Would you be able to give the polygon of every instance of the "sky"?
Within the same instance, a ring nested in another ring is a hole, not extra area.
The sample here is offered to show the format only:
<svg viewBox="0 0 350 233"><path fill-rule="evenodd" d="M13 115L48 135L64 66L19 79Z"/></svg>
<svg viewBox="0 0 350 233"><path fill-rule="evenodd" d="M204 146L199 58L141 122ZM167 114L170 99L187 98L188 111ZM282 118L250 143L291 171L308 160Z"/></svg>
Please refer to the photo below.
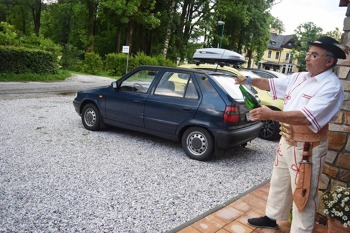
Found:
<svg viewBox="0 0 350 233"><path fill-rule="evenodd" d="M322 28L324 33L335 30L337 26L342 33L343 29L343 24L347 8L348 7L339 7L339 0L282 0L282 2L273 6L270 12L273 16L277 18L283 22L285 29L284 35L294 34L294 30L301 24L309 22L313 22L317 26ZM276 0L277 3L280 0Z"/></svg>

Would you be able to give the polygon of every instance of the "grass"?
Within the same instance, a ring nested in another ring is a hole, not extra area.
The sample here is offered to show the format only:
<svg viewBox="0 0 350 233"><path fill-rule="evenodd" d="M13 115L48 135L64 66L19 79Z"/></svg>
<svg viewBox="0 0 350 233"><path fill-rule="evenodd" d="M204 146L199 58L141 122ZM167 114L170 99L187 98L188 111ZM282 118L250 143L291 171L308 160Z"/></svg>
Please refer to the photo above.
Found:
<svg viewBox="0 0 350 233"><path fill-rule="evenodd" d="M24 73L19 74L11 73L0 73L0 82L19 82L38 81L45 82L60 81L64 80L72 75L73 74L69 71L65 70L60 70L55 74L44 74Z"/></svg>

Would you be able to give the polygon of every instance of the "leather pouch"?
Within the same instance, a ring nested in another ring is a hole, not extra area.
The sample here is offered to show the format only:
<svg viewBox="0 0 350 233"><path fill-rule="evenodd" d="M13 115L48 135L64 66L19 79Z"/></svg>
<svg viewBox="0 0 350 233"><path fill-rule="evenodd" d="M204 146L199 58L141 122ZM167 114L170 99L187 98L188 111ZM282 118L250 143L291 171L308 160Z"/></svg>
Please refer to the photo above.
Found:
<svg viewBox="0 0 350 233"><path fill-rule="evenodd" d="M309 159L311 156L311 151L310 144L309 142L305 142L304 146L303 155L302 161L300 162L299 171L297 175L296 187L294 192L293 195L293 200L297 208L300 212L304 209L308 200L310 194L311 184L311 171L312 165Z"/></svg>

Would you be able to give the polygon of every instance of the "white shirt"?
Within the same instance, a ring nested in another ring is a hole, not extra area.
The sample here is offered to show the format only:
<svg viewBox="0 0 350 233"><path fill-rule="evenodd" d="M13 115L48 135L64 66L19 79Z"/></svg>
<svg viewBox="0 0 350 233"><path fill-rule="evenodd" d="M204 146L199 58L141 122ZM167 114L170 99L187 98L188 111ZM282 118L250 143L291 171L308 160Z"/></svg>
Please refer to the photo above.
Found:
<svg viewBox="0 0 350 233"><path fill-rule="evenodd" d="M284 99L284 111L300 110L309 121L312 124L308 126L312 131L316 133L329 122L336 120L341 106L343 102L344 94L343 89L338 77L330 70L328 70L314 77L310 77L309 72L294 73L284 78L269 79L270 90L274 99L280 98Z"/></svg>

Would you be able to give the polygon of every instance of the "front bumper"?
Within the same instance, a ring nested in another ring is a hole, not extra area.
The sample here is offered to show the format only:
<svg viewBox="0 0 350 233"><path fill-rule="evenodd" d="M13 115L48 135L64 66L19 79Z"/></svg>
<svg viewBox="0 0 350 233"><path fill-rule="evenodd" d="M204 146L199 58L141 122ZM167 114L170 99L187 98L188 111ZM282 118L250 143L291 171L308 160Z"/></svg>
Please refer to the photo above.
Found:
<svg viewBox="0 0 350 233"><path fill-rule="evenodd" d="M81 115L80 108L80 106L81 102L79 101L73 100L73 105L75 109L76 112L80 115Z"/></svg>

